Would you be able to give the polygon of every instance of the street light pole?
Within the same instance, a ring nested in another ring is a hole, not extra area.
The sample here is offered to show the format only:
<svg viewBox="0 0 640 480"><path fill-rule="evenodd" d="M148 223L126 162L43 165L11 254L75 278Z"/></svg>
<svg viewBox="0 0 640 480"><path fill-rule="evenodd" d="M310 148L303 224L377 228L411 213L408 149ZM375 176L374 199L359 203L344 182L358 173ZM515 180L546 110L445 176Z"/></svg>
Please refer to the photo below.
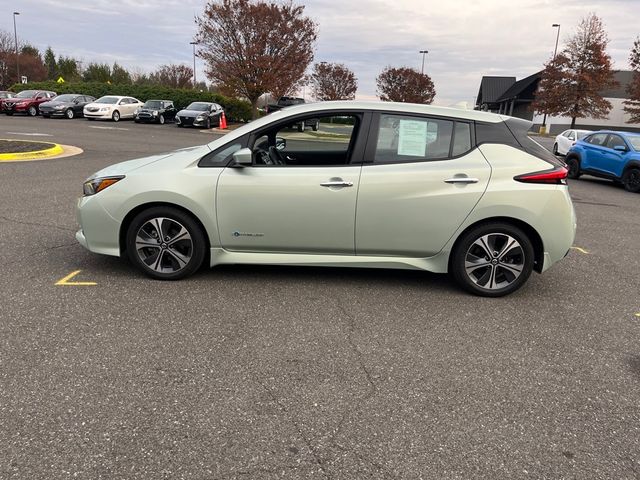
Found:
<svg viewBox="0 0 640 480"><path fill-rule="evenodd" d="M418 52L423 55L422 62L422 68L421 72L423 76L424 75L425 57L428 52L429 54L428 50L422 50Z"/></svg>
<svg viewBox="0 0 640 480"><path fill-rule="evenodd" d="M21 81L20 69L19 62L18 41L17 37L16 18L17 15L20 15L20 12L13 12L14 33L15 43L16 62L17 72L17 79L18 77L17 83L20 83Z"/></svg>
<svg viewBox="0 0 640 480"><path fill-rule="evenodd" d="M189 43L194 46L193 47L193 84L194 90L196 87L196 82L197 84L196 75L196 46L198 42L193 41Z"/></svg>
<svg viewBox="0 0 640 480"><path fill-rule="evenodd" d="M553 61L556 61L555 60L557 53L560 29L561 24L554 23L553 25L552 23L552 28L557 28L557 33L554 51L553 57ZM543 127L546 127L546 122L547 114L545 113L543 117Z"/></svg>

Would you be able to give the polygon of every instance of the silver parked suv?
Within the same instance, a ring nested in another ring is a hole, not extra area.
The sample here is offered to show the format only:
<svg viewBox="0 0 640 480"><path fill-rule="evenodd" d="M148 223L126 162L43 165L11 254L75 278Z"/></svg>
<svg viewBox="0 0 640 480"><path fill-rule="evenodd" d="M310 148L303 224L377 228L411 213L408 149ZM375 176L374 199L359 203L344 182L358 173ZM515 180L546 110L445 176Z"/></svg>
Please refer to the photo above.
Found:
<svg viewBox="0 0 640 480"><path fill-rule="evenodd" d="M526 135L530 122L494 114L411 104L351 102L328 102L289 107L246 125L209 144L113 165L91 176L84 185L84 196L78 201L79 242L94 253L128 256L145 274L157 279L176 280L196 272L206 258L210 265L241 264L315 265L420 269L440 273L449 272L462 287L475 294L490 296L506 295L522 286L533 270L541 273L566 255L574 239L576 220L566 184L566 169L555 158ZM299 132L292 127L305 119L320 119L318 132Z"/></svg>

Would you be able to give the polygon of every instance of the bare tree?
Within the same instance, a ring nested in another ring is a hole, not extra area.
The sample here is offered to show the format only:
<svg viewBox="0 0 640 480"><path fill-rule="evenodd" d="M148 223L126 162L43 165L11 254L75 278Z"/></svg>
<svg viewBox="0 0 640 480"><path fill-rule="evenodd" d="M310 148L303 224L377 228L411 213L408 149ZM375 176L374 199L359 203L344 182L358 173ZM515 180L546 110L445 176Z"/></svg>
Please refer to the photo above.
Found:
<svg viewBox="0 0 640 480"><path fill-rule="evenodd" d="M381 100L386 101L431 104L436 94L433 82L427 74L423 74L414 69L406 67L398 68L388 67L380 73L376 80L379 95Z"/></svg>
<svg viewBox="0 0 640 480"><path fill-rule="evenodd" d="M624 103L624 110L631 116L627 122L628 123L640 123L640 37L637 37L635 41L630 55L629 60L633 73L632 81L627 87L627 91L629 98Z"/></svg>
<svg viewBox="0 0 640 480"><path fill-rule="evenodd" d="M606 51L609 41L601 20L594 14L590 14L580 22L575 34L569 41L566 48L545 66L532 109L550 115L568 116L572 118L571 128L575 127L576 119L588 116L595 118L606 118L613 105L600 94L603 89L613 87L616 83L613 77L611 57Z"/></svg>
<svg viewBox="0 0 640 480"><path fill-rule="evenodd" d="M296 5L291 1L267 3L261 0L210 0L202 16L197 18L199 50L198 55L207 63L206 74L224 93L245 96L252 104L253 117L257 118L257 103L260 96L267 92L288 90L287 86L294 86L304 74L314 55L313 51L317 35L317 24L304 15L304 7Z"/></svg>
<svg viewBox="0 0 640 480"><path fill-rule="evenodd" d="M321 62L314 65L311 75L311 79L314 89L316 99L321 101L342 100L354 100L357 89L357 80L354 72L342 64L334 63Z"/></svg>
<svg viewBox="0 0 640 480"><path fill-rule="evenodd" d="M150 79L153 83L156 83L173 88L192 88L193 70L192 68L184 65L170 64L160 66L155 72L151 74Z"/></svg>

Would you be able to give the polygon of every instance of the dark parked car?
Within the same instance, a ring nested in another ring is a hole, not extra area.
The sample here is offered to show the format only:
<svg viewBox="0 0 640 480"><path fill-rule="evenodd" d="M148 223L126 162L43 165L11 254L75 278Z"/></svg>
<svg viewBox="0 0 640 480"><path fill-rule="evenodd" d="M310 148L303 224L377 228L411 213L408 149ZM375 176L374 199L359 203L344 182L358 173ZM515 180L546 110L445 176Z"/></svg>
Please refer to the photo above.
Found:
<svg viewBox="0 0 640 480"><path fill-rule="evenodd" d="M14 98L16 94L12 92L8 91L0 91L0 110L2 109L2 105L4 100L10 98Z"/></svg>
<svg viewBox="0 0 640 480"><path fill-rule="evenodd" d="M26 113L31 116L37 116L39 112L39 105L56 97L56 93L50 91L30 90L26 90L19 93L14 97L9 99L5 99L2 103L3 112L7 115L12 115L15 113Z"/></svg>
<svg viewBox="0 0 640 480"><path fill-rule="evenodd" d="M70 119L83 116L83 110L85 105L94 101L95 101L95 97L77 94L64 94L56 97L53 100L40 104L39 109L43 117L48 118L52 116L61 116Z"/></svg>
<svg viewBox="0 0 640 480"><path fill-rule="evenodd" d="M269 104L266 109L267 113L272 113L286 107L303 104L306 102L303 98L283 96L279 98L276 104ZM307 127L311 127L313 131L317 131L319 128L319 119L306 119L308 120L299 122L294 125L298 130L300 132L304 132Z"/></svg>
<svg viewBox="0 0 640 480"><path fill-rule="evenodd" d="M203 127L208 129L215 125L216 126L220 126L220 122L223 111L222 107L216 103L204 102L193 102L185 109L178 112L176 116L176 123L179 127L190 126Z"/></svg>
<svg viewBox="0 0 640 480"><path fill-rule="evenodd" d="M143 122L151 122L163 124L167 121L174 121L177 111L172 101L168 100L148 100L138 111L135 116L134 119L136 123Z"/></svg>

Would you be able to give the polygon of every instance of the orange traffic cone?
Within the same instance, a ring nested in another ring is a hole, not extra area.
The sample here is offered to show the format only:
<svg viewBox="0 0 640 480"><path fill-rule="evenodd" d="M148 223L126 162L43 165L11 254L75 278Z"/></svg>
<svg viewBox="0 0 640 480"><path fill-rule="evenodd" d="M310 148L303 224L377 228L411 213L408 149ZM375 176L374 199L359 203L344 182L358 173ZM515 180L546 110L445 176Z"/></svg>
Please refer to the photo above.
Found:
<svg viewBox="0 0 640 480"><path fill-rule="evenodd" d="M226 117L224 112L222 112L220 120L220 123L219 128L221 129L225 129L227 128L227 124Z"/></svg>

